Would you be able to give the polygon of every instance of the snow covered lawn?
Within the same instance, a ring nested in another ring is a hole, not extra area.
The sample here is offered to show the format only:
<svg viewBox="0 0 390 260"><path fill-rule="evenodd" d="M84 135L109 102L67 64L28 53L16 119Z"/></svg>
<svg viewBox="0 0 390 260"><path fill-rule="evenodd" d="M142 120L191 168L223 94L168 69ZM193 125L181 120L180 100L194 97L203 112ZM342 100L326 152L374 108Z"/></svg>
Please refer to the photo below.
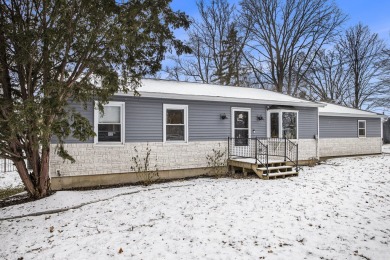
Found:
<svg viewBox="0 0 390 260"><path fill-rule="evenodd" d="M130 187L93 191L69 191L59 192L45 200L0 209L0 218L20 215L63 207L71 207L85 203L86 205L59 213L0 221L0 259L16 259L20 257L27 259L102 259L113 257L124 259L229 259L322 259L389 259L390 251L390 154L329 160L326 164L311 168L305 167L298 177L265 181L258 179L203 179L154 185L147 187Z"/></svg>
<svg viewBox="0 0 390 260"><path fill-rule="evenodd" d="M11 188L23 185L18 173L16 172L0 172L0 189L7 188Z"/></svg>

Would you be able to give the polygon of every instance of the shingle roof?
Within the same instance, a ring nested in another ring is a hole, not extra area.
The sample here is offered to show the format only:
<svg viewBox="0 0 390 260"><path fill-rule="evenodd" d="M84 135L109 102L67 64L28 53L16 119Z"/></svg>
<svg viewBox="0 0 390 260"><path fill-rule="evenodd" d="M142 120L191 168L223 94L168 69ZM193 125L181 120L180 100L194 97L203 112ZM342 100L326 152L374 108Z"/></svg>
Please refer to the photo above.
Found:
<svg viewBox="0 0 390 260"><path fill-rule="evenodd" d="M346 107L341 105L331 104L332 103L320 102L326 105L325 107L320 107L319 110L319 115L326 116L335 116L356 117L375 117L377 118L382 117L386 117L384 116L373 112L352 108Z"/></svg>

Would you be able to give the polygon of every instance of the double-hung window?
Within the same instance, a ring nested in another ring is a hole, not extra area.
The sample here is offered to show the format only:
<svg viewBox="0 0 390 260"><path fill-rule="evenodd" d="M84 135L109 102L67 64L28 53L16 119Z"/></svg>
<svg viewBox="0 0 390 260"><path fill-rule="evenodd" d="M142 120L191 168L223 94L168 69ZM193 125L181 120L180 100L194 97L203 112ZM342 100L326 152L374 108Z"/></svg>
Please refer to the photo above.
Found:
<svg viewBox="0 0 390 260"><path fill-rule="evenodd" d="M290 110L274 109L276 110L269 110L267 118L268 118L267 122L268 128L268 137L275 138L279 138L298 139L298 111Z"/></svg>
<svg viewBox="0 0 390 260"><path fill-rule="evenodd" d="M366 120L358 120L358 136L359 138L364 137L366 137Z"/></svg>
<svg viewBox="0 0 390 260"><path fill-rule="evenodd" d="M163 104L163 134L164 142L188 142L188 105L181 105Z"/></svg>
<svg viewBox="0 0 390 260"><path fill-rule="evenodd" d="M125 105L124 102L110 102L104 106L104 111L102 114L96 107L94 112L95 117L94 124L95 133L97 134L95 137L95 143L104 144L123 144L125 139L124 130L125 123L124 116L124 109Z"/></svg>

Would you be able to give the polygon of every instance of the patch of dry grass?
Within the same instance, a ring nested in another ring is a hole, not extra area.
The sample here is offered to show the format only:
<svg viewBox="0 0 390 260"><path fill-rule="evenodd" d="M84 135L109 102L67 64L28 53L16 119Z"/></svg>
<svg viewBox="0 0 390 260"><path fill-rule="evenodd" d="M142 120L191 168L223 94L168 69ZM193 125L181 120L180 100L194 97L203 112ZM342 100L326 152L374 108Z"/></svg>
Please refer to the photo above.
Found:
<svg viewBox="0 0 390 260"><path fill-rule="evenodd" d="M19 193L24 191L24 187L22 186L18 186L16 187L9 187L1 189L0 190L0 200L2 200L11 196Z"/></svg>

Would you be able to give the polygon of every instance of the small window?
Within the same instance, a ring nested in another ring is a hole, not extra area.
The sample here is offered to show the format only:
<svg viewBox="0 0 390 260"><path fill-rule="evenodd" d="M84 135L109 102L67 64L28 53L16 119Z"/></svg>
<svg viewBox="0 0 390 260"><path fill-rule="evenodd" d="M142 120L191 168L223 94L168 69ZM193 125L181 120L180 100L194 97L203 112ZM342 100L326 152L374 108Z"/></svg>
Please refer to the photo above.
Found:
<svg viewBox="0 0 390 260"><path fill-rule="evenodd" d="M97 109L95 109L95 132L97 135L95 138L95 143L116 144L120 144L124 143L124 102L110 102L106 105L104 105L104 113L102 113Z"/></svg>
<svg viewBox="0 0 390 260"><path fill-rule="evenodd" d="M270 113L270 118L271 136L269 137L274 138L279 138L279 113Z"/></svg>
<svg viewBox="0 0 390 260"><path fill-rule="evenodd" d="M358 135L359 139L361 137L366 137L366 120L358 120Z"/></svg>
<svg viewBox="0 0 390 260"><path fill-rule="evenodd" d="M164 104L164 142L187 142L188 138L188 105L174 105Z"/></svg>

